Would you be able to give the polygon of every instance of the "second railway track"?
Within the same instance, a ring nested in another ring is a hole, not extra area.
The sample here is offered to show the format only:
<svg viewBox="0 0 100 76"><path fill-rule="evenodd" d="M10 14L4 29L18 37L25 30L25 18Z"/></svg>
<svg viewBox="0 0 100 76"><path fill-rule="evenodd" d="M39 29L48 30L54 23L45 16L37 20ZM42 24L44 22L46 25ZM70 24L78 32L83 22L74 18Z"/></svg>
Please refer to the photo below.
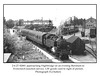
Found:
<svg viewBox="0 0 100 76"><path fill-rule="evenodd" d="M91 54L95 59L97 58L97 54L95 53L93 49L86 45L85 50Z"/></svg>

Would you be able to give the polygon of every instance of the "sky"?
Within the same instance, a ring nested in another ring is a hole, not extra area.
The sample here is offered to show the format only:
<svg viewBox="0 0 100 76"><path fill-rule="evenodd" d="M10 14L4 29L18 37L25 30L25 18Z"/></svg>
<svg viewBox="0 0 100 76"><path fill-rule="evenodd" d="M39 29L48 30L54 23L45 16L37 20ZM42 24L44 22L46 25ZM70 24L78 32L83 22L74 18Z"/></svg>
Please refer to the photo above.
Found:
<svg viewBox="0 0 100 76"><path fill-rule="evenodd" d="M59 26L61 22L65 22L64 21L69 19L69 17L75 16L79 18L83 18L87 19L91 17L96 18L96 5L4 5L4 16L6 19L6 20L10 19L17 20L21 19L28 20L41 19L42 17L45 21L45 19L49 20L48 19L54 20L53 21L54 26Z"/></svg>

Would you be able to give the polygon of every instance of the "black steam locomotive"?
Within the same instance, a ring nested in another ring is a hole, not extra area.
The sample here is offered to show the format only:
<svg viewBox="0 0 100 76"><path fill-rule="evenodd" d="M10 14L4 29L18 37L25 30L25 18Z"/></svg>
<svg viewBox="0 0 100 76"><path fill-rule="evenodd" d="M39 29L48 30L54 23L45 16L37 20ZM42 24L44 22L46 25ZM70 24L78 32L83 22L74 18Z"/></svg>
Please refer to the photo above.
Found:
<svg viewBox="0 0 100 76"><path fill-rule="evenodd" d="M59 37L54 34L43 32L32 30L26 29L22 29L21 32L22 35L25 36L26 36L26 38L31 40L43 46L45 46L45 47L50 49L52 53L53 54L58 58L63 58L61 59L65 58L63 59L68 59L68 54L70 53L70 49L69 45L66 41L66 40L62 38L64 37Z"/></svg>

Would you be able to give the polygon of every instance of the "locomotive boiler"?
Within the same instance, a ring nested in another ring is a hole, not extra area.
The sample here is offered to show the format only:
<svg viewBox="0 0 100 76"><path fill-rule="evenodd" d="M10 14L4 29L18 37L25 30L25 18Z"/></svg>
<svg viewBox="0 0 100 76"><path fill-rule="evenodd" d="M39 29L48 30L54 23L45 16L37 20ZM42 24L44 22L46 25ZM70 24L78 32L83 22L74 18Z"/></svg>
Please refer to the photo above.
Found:
<svg viewBox="0 0 100 76"><path fill-rule="evenodd" d="M26 29L22 29L21 32L23 36L26 36L26 38L31 40L47 48L51 50L52 54L54 54L56 57L61 58L68 59L68 54L70 53L70 49L69 45L66 41L66 40L61 37L59 37L54 34L49 33L45 32L43 32L32 30Z"/></svg>

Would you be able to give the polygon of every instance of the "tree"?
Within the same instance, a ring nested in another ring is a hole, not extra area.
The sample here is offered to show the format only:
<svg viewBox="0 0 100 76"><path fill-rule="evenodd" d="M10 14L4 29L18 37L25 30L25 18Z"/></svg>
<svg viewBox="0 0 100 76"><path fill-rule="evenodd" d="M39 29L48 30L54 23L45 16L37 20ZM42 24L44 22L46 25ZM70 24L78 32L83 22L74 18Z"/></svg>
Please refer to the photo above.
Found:
<svg viewBox="0 0 100 76"><path fill-rule="evenodd" d="M3 18L3 20L4 26L6 24L6 20L4 16Z"/></svg>
<svg viewBox="0 0 100 76"><path fill-rule="evenodd" d="M14 21L11 19L9 19L6 23L7 28L13 28L14 26Z"/></svg>
<svg viewBox="0 0 100 76"><path fill-rule="evenodd" d="M23 21L23 19L19 19L18 23L17 21L17 26L23 26L24 19Z"/></svg>
<svg viewBox="0 0 100 76"><path fill-rule="evenodd" d="M83 25L84 30L85 29L85 25L86 21L87 20L83 19L82 23Z"/></svg>
<svg viewBox="0 0 100 76"><path fill-rule="evenodd" d="M75 19L71 20L71 24L74 25L78 25L78 18L74 16L74 18Z"/></svg>
<svg viewBox="0 0 100 76"><path fill-rule="evenodd" d="M64 26L68 26L68 24L66 20L64 23Z"/></svg>

